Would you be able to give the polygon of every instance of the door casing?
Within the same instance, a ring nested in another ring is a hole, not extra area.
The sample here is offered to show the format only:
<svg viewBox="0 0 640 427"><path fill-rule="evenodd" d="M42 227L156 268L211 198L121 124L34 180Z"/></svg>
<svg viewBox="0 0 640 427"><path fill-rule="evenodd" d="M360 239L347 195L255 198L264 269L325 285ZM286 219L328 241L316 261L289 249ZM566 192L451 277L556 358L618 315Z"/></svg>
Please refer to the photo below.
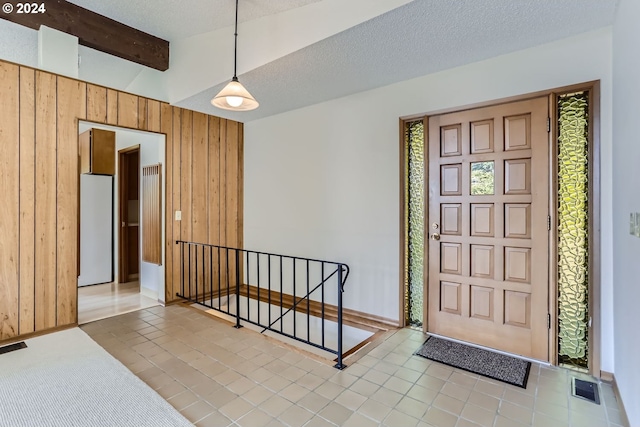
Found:
<svg viewBox="0 0 640 427"><path fill-rule="evenodd" d="M405 149L405 128L407 123L423 119L425 136L429 133L428 125L429 117L449 113L548 96L552 144L550 152L550 194L552 210L550 208L551 224L557 224L557 175L553 171L557 170L557 153L555 149L559 131L557 123L557 100L560 95L583 91L588 91L590 108L589 127L589 199L590 203L589 218L589 227L590 242L588 251L589 255L589 315L592 321L589 331L589 373L598 378L602 376L600 369L601 361L601 323L600 298L601 288L600 271L601 247L600 224L600 182L601 178L600 165L600 81L596 80L537 92L447 109L437 110L422 114L402 117L399 121L400 172L399 177L399 208L400 212L399 225L400 244L399 251L400 262L399 277L399 326L404 327L406 317L404 300L405 292L406 247L405 236L405 186L406 167L404 163ZM557 274L557 231L552 227L550 241L555 243L549 247L549 300L550 325L549 342L550 354L549 362L553 365L558 365L558 300L550 296L558 295ZM425 250L423 301L423 332L428 330L428 251ZM429 174L428 150L425 150L425 177ZM424 242L428 242L429 229L425 226ZM428 218L427 211L424 218Z"/></svg>

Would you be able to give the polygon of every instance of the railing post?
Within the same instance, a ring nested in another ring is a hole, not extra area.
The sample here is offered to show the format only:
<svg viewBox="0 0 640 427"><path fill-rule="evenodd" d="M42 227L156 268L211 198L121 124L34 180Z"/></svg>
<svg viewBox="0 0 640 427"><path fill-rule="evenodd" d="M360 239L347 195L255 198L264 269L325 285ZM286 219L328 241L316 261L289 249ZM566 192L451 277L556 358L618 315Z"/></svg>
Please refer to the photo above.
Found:
<svg viewBox="0 0 640 427"><path fill-rule="evenodd" d="M236 257L235 255L236 262L235 260L236 268L236 323L235 328L238 329L242 327L240 323L240 264L240 260L239 251L237 248L235 251Z"/></svg>
<svg viewBox="0 0 640 427"><path fill-rule="evenodd" d="M337 312L338 320L338 344L337 364L333 366L342 371L347 366L343 364L343 353L342 348L343 344L342 339L342 332L343 327L342 318L342 296L343 288L342 284L343 278L342 264L338 264L337 279L338 288L337 286L338 296L338 308Z"/></svg>

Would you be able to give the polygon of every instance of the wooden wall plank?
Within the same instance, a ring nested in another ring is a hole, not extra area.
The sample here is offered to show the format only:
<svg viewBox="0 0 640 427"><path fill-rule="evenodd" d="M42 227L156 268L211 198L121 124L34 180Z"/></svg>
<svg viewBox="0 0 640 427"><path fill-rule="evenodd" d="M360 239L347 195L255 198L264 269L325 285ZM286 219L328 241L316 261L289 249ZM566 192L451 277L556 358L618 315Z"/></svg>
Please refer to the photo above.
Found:
<svg viewBox="0 0 640 427"><path fill-rule="evenodd" d="M34 262L35 252L35 119L35 70L21 66L20 71L20 228L20 299L19 330L20 334L32 333L35 329L35 308L34 304L35 284L35 266Z"/></svg>
<svg viewBox="0 0 640 427"><path fill-rule="evenodd" d="M173 125L172 107L168 104L164 103L158 103L159 110L158 119L160 123L158 130L165 134L165 234L165 258L164 262L165 268L165 301L168 302L175 300L172 287L173 279L173 254L176 246L173 231L174 218L173 211ZM149 101L149 105L153 105L154 101Z"/></svg>
<svg viewBox="0 0 640 427"><path fill-rule="evenodd" d="M158 101L148 99L147 102L147 110L148 130L155 132L162 132L161 127L161 103Z"/></svg>
<svg viewBox="0 0 640 427"><path fill-rule="evenodd" d="M141 130L149 130L148 126L147 107L147 99L143 97L138 97L138 122L136 127Z"/></svg>
<svg viewBox="0 0 640 427"><path fill-rule="evenodd" d="M193 112L193 157L191 170L192 190L191 208L192 212L192 241L202 243L206 243L208 239L208 220L207 185L208 163L209 159L208 154L208 122L207 115L201 113Z"/></svg>
<svg viewBox="0 0 640 427"><path fill-rule="evenodd" d="M36 173L35 226L36 243L35 264L35 330L38 331L56 327L56 275L57 256L56 237L57 229L56 212L56 159L57 155L56 102L57 76L36 70L36 138L35 169Z"/></svg>
<svg viewBox="0 0 640 427"><path fill-rule="evenodd" d="M107 89L105 88L90 84L87 84L87 103L86 101L87 114L86 112L87 120L100 123L107 123Z"/></svg>
<svg viewBox="0 0 640 427"><path fill-rule="evenodd" d="M218 227L219 235L219 245L223 246L227 246L226 227L226 223L227 213L226 209L227 187L226 189L227 183L226 175L227 173L226 160L228 140L227 139L227 119L220 119L220 135L219 168L219 185L220 193L219 198L220 202L219 209Z"/></svg>
<svg viewBox="0 0 640 427"><path fill-rule="evenodd" d="M72 324L77 322L77 285L78 233L79 210L78 199L79 186L78 165L78 118L82 118L83 112L82 100L86 99L86 84L78 81L58 76L57 91L57 138L58 142L57 159L57 249L59 254L57 262L57 326Z"/></svg>
<svg viewBox="0 0 640 427"><path fill-rule="evenodd" d="M239 148L237 143L239 132L239 126L238 122L232 121L227 121L226 168L226 191L225 208L226 212L225 225L227 232L226 238L227 246L234 247L238 247L238 182L237 178L238 174L238 153Z"/></svg>
<svg viewBox="0 0 640 427"><path fill-rule="evenodd" d="M177 107L172 107L173 125L173 133L172 144L173 148L172 163L173 173L171 195L174 212L181 210L181 169L182 165L181 158L181 151L182 141L181 137L182 125L182 120L181 109ZM181 280L181 259L178 245L173 245L173 279L171 284L172 290L171 297L172 300L176 299L176 293L180 292ZM182 240L182 221L175 221L172 213L173 227L173 241Z"/></svg>
<svg viewBox="0 0 640 427"><path fill-rule="evenodd" d="M221 119L213 116L209 116L209 159L208 164L209 168L208 175L208 198L209 206L208 210L209 216L208 220L209 224L209 229L208 244L220 245L220 125Z"/></svg>
<svg viewBox="0 0 640 427"><path fill-rule="evenodd" d="M207 115L197 112L193 112L193 129L192 160L191 174L192 188L191 205L192 227L192 241L202 243L206 243L208 239L208 216L207 187L208 181L207 177L208 167L208 120ZM209 275L208 262L203 264L203 260L207 251L207 258L209 252L200 247L196 255L197 259L198 275L202 275L202 280L197 281L198 287L197 291L199 295L203 295L205 283L208 279Z"/></svg>
<svg viewBox="0 0 640 427"><path fill-rule="evenodd" d="M107 89L107 105L106 120L107 124L114 125L118 125L118 102L119 92L111 89Z"/></svg>
<svg viewBox="0 0 640 427"><path fill-rule="evenodd" d="M139 112L138 105L138 96L120 92L118 95L118 100L117 125L125 127L134 128L138 128L138 116Z"/></svg>
<svg viewBox="0 0 640 427"><path fill-rule="evenodd" d="M20 176L19 163L19 96L20 92L19 75L19 66L0 62L0 194L2 194L2 203L0 203L0 236L2 243L0 250L0 281L3 285L3 291L0 300L0 339L7 339L19 335L19 244L20 240L19 231L19 180Z"/></svg>
<svg viewBox="0 0 640 427"><path fill-rule="evenodd" d="M182 120L181 133L181 178L180 189L182 220L180 224L182 240L189 241L193 241L192 230L192 173L193 139L193 112L188 110L181 109ZM185 259L186 266L193 261L193 252L190 259ZM191 289L193 281L184 289ZM195 279L194 274L190 278ZM185 295L191 295L188 291ZM189 255L188 251L185 256ZM186 275L187 279L190 276Z"/></svg>
<svg viewBox="0 0 640 427"><path fill-rule="evenodd" d="M235 230L237 234L236 240L238 248L244 248L244 223L243 219L244 205L244 179L243 181L244 173L244 127L243 123L238 123L239 129L237 141L236 141L238 149L237 166L238 164L236 177L238 198L236 215L237 219L237 225Z"/></svg>

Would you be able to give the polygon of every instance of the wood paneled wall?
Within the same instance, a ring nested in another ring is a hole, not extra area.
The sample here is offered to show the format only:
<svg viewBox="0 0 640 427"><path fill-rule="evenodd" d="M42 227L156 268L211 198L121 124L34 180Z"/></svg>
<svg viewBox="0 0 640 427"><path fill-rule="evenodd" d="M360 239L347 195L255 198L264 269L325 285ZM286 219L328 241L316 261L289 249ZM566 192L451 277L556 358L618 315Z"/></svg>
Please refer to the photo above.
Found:
<svg viewBox="0 0 640 427"><path fill-rule="evenodd" d="M157 101L6 62L0 61L0 213L0 341L77 323L78 199L78 120L82 120L166 134L166 231L165 248L166 302L173 301L179 288L179 254L176 239L242 247L243 177L243 127L240 123L179 108ZM182 210L182 221L174 221L175 210Z"/></svg>

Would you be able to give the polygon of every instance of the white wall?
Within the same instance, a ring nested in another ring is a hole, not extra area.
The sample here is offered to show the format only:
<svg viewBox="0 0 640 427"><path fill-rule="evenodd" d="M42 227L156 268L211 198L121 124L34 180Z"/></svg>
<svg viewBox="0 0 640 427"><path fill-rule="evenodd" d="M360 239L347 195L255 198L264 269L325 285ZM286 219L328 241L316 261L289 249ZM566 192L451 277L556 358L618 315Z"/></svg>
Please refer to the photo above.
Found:
<svg viewBox="0 0 640 427"><path fill-rule="evenodd" d="M601 30L465 66L247 123L245 127L245 164L244 239L246 248L341 261L352 266L344 297L346 307L392 319L399 319L399 118L593 80L601 79L602 207L602 333L603 337L602 370L613 371L611 196L611 28Z"/></svg>
<svg viewBox="0 0 640 427"><path fill-rule="evenodd" d="M640 300L640 239L629 234L629 213L640 212L640 139L638 131L635 126L638 122L640 91L640 54L638 48L640 37L640 3L636 0L621 0L613 29L613 71L614 83L613 87L614 101L613 106L614 116L613 137L614 141L613 162L614 167L613 178L613 229L614 247L613 251L614 281L615 345L615 375L631 426L640 425L640 369L639 365L640 343L638 336L638 304Z"/></svg>
<svg viewBox="0 0 640 427"><path fill-rule="evenodd" d="M116 131L116 166L117 164L117 151L135 145L140 145L140 177L142 177L142 166L160 163L165 167L165 135L132 130L92 123L83 122L79 125L81 133L90 128L96 128ZM163 196L162 205L162 258L163 262L161 266L141 261L140 266L140 279L141 292L165 302L165 273L164 269L165 251L165 200ZM118 187L118 178L117 173L114 177L113 229L114 249L114 272L118 271L118 247L120 225L118 221L119 204ZM164 196L166 186L164 170L162 176L162 193ZM140 237L145 223L140 222ZM142 256L142 242L140 238L139 252ZM141 201L139 218L142 219L142 203ZM140 179L140 194L142 194L142 183Z"/></svg>

